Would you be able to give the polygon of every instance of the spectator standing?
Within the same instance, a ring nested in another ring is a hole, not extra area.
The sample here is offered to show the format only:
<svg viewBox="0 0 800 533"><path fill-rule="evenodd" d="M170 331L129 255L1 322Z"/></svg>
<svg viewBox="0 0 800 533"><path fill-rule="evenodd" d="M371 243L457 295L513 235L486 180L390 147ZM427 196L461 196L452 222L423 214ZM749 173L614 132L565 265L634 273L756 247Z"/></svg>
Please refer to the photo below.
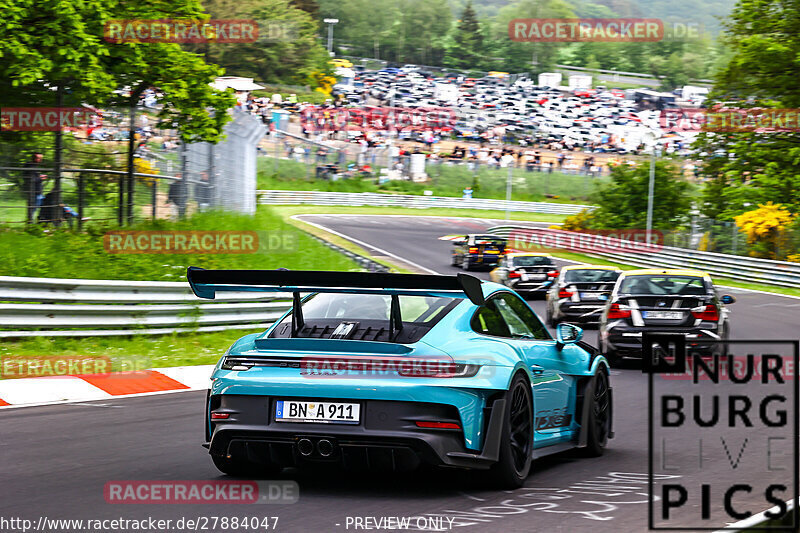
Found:
<svg viewBox="0 0 800 533"><path fill-rule="evenodd" d="M25 166L28 170L24 171L23 176L23 191L26 197L27 209L27 220L30 224L34 221L37 209L41 207L44 198L43 189L44 182L48 176L34 169L41 166L43 159L43 154L36 152Z"/></svg>
<svg viewBox="0 0 800 533"><path fill-rule="evenodd" d="M195 190L195 198L198 204L199 211L204 211L209 208L212 202L212 197L213 189L207 172L202 172L200 178L200 183L197 184Z"/></svg>
<svg viewBox="0 0 800 533"><path fill-rule="evenodd" d="M178 179L171 182L168 190L167 201L173 204L177 209L178 218L184 218L186 212L187 196L188 189L186 181L182 174L178 172L177 177Z"/></svg>

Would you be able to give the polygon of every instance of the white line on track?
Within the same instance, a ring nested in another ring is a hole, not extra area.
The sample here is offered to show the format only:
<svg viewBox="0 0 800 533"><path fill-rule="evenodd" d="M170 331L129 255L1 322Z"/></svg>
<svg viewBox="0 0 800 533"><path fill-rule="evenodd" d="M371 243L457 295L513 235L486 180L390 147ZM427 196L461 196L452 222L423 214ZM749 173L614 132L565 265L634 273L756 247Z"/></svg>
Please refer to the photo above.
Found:
<svg viewBox="0 0 800 533"><path fill-rule="evenodd" d="M319 229L323 230L352 242L368 249L371 249L385 255L396 259L431 274L440 274L438 272L403 258L397 255L377 247L328 228L320 224L301 219L299 218L307 215L293 215L291 218L313 226Z"/></svg>

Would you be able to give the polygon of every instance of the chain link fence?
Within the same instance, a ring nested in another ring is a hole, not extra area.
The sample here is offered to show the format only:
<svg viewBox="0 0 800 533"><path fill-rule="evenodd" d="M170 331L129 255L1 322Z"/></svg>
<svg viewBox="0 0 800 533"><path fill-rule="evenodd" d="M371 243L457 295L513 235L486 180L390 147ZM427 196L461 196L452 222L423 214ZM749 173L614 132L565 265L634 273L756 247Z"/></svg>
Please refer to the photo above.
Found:
<svg viewBox="0 0 800 533"><path fill-rule="evenodd" d="M200 143L182 144L175 130L156 128L155 109L138 108L131 127L130 111L98 110L96 122L83 129L64 132L61 159L61 172L57 173L52 138L43 138L37 145L23 146L17 143L0 143L0 223L15 226L34 223L82 227L86 223L121 224L146 219L177 219L200 210L215 208L250 213L255 213L256 165L256 145L267 129L252 116L234 112L234 119L225 127L226 139L219 144ZM129 172L129 139L131 130L134 134L133 174Z"/></svg>

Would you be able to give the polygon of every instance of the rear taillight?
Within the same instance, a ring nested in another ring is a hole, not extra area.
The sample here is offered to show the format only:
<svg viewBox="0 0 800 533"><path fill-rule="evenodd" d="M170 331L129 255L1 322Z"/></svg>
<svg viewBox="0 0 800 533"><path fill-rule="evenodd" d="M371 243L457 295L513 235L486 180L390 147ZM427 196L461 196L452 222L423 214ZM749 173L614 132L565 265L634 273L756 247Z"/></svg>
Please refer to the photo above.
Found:
<svg viewBox="0 0 800 533"><path fill-rule="evenodd" d="M558 271L551 271L547 273L548 278L549 277L554 278L558 276Z"/></svg>
<svg viewBox="0 0 800 533"><path fill-rule="evenodd" d="M210 418L213 420L221 420L228 419L230 415L230 413L217 412L212 412Z"/></svg>
<svg viewBox="0 0 800 533"><path fill-rule="evenodd" d="M508 275L509 278L520 278L521 276L522 275L518 272L514 271L510 271Z"/></svg>
<svg viewBox="0 0 800 533"><path fill-rule="evenodd" d="M631 312L629 308L625 307L621 307L619 303L613 303L609 308L607 318L610 319L615 319L628 318L631 316Z"/></svg>
<svg viewBox="0 0 800 533"><path fill-rule="evenodd" d="M477 247L470 247L468 250L469 253L472 254L477 254L479 250Z"/></svg>
<svg viewBox="0 0 800 533"><path fill-rule="evenodd" d="M572 297L574 293L573 291L569 291L565 289L560 289L558 294L559 298L570 298Z"/></svg>
<svg viewBox="0 0 800 533"><path fill-rule="evenodd" d="M719 312L716 306L712 304L708 304L703 309L702 307L694 308L691 312L692 316L697 319L700 319L704 321L710 321L715 322L719 320Z"/></svg>
<svg viewBox="0 0 800 533"><path fill-rule="evenodd" d="M460 425L455 423L447 422L423 421L416 421L415 423L417 427L423 428L444 429L461 429Z"/></svg>

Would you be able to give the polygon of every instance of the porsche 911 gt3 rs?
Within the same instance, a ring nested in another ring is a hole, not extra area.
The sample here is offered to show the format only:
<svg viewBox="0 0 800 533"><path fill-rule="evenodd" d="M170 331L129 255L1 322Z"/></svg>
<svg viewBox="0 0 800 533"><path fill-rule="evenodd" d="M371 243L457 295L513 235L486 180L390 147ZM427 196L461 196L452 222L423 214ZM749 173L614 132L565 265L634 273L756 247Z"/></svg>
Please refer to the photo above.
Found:
<svg viewBox="0 0 800 533"><path fill-rule="evenodd" d="M266 291L292 294L292 309L264 332L244 336L231 346L214 369L205 412L205 443L217 468L226 474L248 476L292 466L332 463L371 468L410 469L422 464L487 470L496 483L506 487L520 487L530 471L532 459L577 446L589 455L600 455L612 435L612 392L607 361L597 350L580 340L582 332L576 325L560 324L555 340L521 297L508 288L464 274L453 276L335 272L204 270L190 266L187 277L196 296L213 299L219 291Z"/></svg>

